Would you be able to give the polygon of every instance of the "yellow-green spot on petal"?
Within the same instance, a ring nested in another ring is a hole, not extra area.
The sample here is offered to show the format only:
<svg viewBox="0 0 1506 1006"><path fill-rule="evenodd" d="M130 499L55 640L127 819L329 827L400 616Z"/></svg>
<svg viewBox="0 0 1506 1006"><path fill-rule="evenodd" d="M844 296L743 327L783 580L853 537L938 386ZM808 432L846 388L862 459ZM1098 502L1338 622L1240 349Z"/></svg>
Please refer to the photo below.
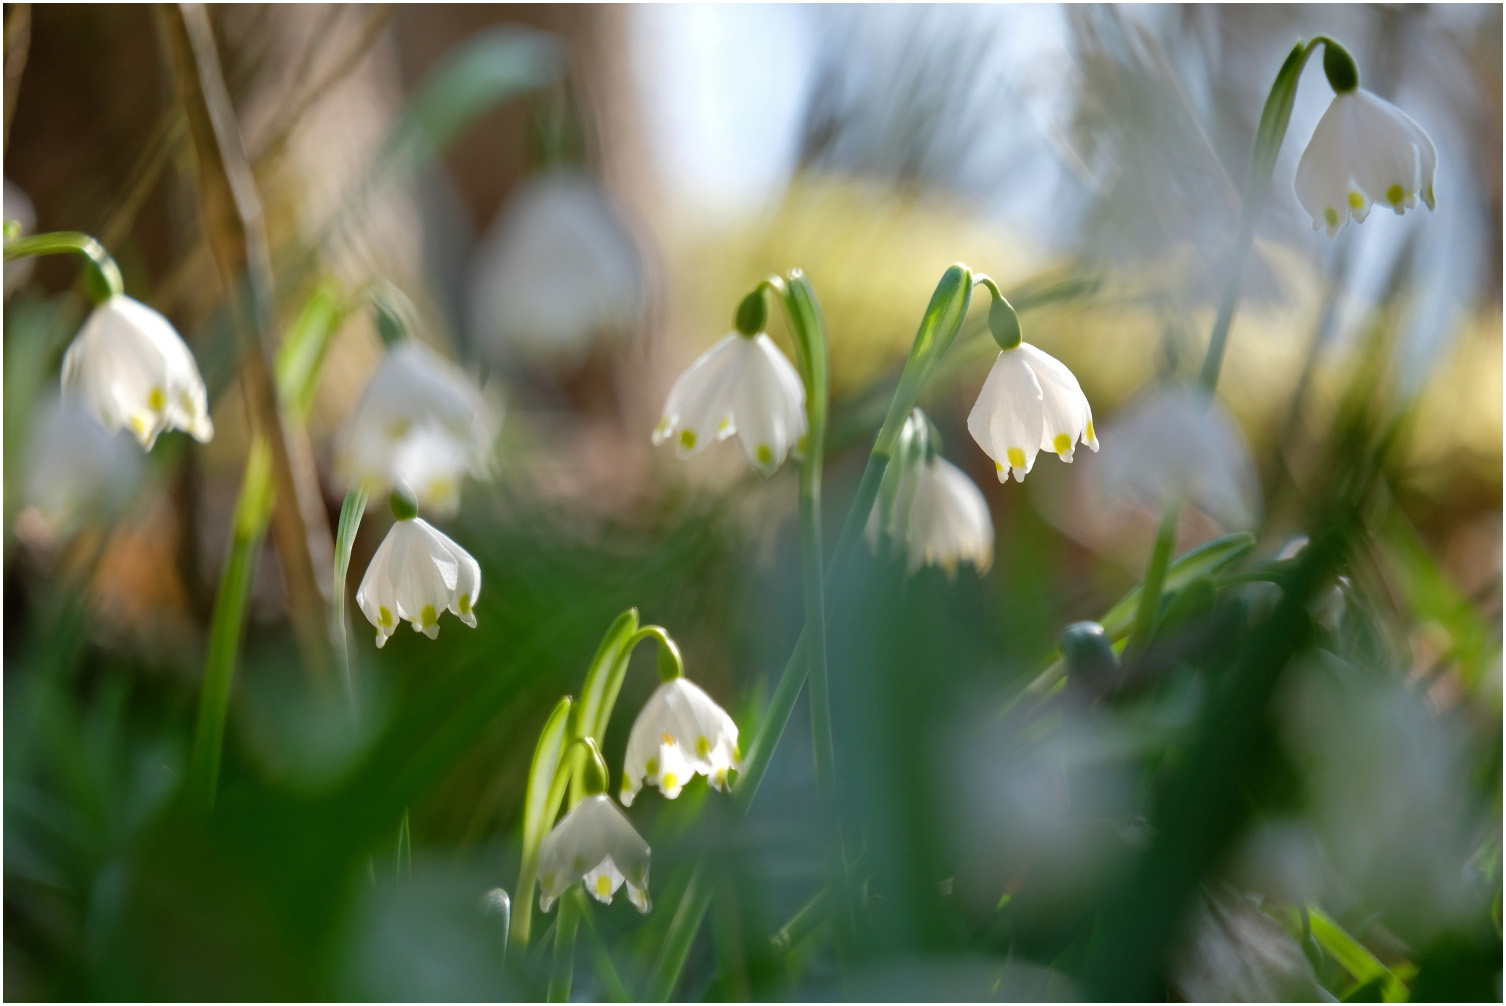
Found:
<svg viewBox="0 0 1506 1006"><path fill-rule="evenodd" d="M741 762L742 758L742 754L739 745L734 745L733 754L734 761Z"/></svg>
<svg viewBox="0 0 1506 1006"><path fill-rule="evenodd" d="M544 875L542 879L543 886L546 890L550 889L554 886L556 878L556 873L550 872Z"/></svg>
<svg viewBox="0 0 1506 1006"><path fill-rule="evenodd" d="M709 756L711 749L711 745L709 739L704 736L700 736L697 741L696 746L698 757L705 758Z"/></svg>
<svg viewBox="0 0 1506 1006"><path fill-rule="evenodd" d="M1394 206L1400 206L1405 198L1405 191L1402 185L1398 184L1393 184L1387 191L1386 195L1389 202Z"/></svg>
<svg viewBox="0 0 1506 1006"><path fill-rule="evenodd" d="M596 881L596 890L599 897L608 897L611 893L611 881L609 876L605 875L599 875Z"/></svg>
<svg viewBox="0 0 1506 1006"><path fill-rule="evenodd" d="M668 417L662 417L655 429L655 434L660 436L667 434L672 424Z"/></svg>
<svg viewBox="0 0 1506 1006"><path fill-rule="evenodd" d="M471 599L469 593L462 593L459 598L457 604L459 611L462 615L469 615L471 612Z"/></svg>
<svg viewBox="0 0 1506 1006"><path fill-rule="evenodd" d="M394 625L394 617L390 609L385 606L380 606L378 624L384 627L390 627Z"/></svg>
<svg viewBox="0 0 1506 1006"><path fill-rule="evenodd" d="M1348 196L1348 201L1351 208L1356 211L1364 210L1365 202L1364 196L1359 191L1351 191Z"/></svg>
<svg viewBox="0 0 1506 1006"><path fill-rule="evenodd" d="M649 777L657 776L659 769L659 764L657 758L649 758L645 764L645 772Z"/></svg>
<svg viewBox="0 0 1506 1006"><path fill-rule="evenodd" d="M426 626L433 626L437 624L437 612L435 606L431 605L425 605L420 612L420 620L422 625Z"/></svg>
<svg viewBox="0 0 1506 1006"><path fill-rule="evenodd" d="M149 407L156 412L160 412L165 409L167 402L165 392L160 387L151 389L148 400Z"/></svg>
<svg viewBox="0 0 1506 1006"><path fill-rule="evenodd" d="M1089 420L1086 426L1085 435L1088 441L1097 441L1094 425L1092 420Z"/></svg>
<svg viewBox="0 0 1506 1006"><path fill-rule="evenodd" d="M731 427L731 418L724 417L720 422L718 426L718 433L724 433Z"/></svg>
<svg viewBox="0 0 1506 1006"><path fill-rule="evenodd" d="M1072 449L1072 440L1070 436L1064 433L1056 435L1053 440L1053 449L1060 455L1064 455Z"/></svg>
<svg viewBox="0 0 1506 1006"><path fill-rule="evenodd" d="M1025 453L1022 448L1016 447L1012 447L1007 450L1007 456L1010 466L1017 468L1024 468L1026 465L1026 458Z"/></svg>
<svg viewBox="0 0 1506 1006"><path fill-rule="evenodd" d="M405 418L396 418L389 422L386 427L386 432L389 439L395 441L405 438L411 428L411 421Z"/></svg>
<svg viewBox="0 0 1506 1006"><path fill-rule="evenodd" d="M1325 221L1330 228L1338 228L1340 219L1338 212L1335 208L1331 207L1325 210Z"/></svg>
<svg viewBox="0 0 1506 1006"><path fill-rule="evenodd" d="M669 772L664 775L661 784L661 788L665 790L675 789L678 785L679 781L677 774L673 772Z"/></svg>
<svg viewBox="0 0 1506 1006"><path fill-rule="evenodd" d="M666 745L674 746L676 744L676 740L670 732L666 731L662 735L662 742Z"/></svg>
<svg viewBox="0 0 1506 1006"><path fill-rule="evenodd" d="M999 462L995 462L996 473L1002 474L1005 470L1005 465Z"/></svg>
<svg viewBox="0 0 1506 1006"><path fill-rule="evenodd" d="M1429 185L1424 192L1423 197L1424 201L1428 204L1430 208L1435 204L1435 197L1433 185Z"/></svg>
<svg viewBox="0 0 1506 1006"><path fill-rule="evenodd" d="M808 445L808 434L802 434L797 441L795 447L796 452L802 455L805 453Z"/></svg>
<svg viewBox="0 0 1506 1006"><path fill-rule="evenodd" d="M698 439L696 434L693 430L688 429L681 431L680 442L683 447L687 449L692 449L696 444Z"/></svg>
<svg viewBox="0 0 1506 1006"><path fill-rule="evenodd" d="M131 417L130 423L134 432L138 437L145 436L147 429L147 423L140 415Z"/></svg>
<svg viewBox="0 0 1506 1006"><path fill-rule="evenodd" d="M756 452L759 463L763 465L769 465L773 463L774 459L773 451L768 444L760 444L757 448Z"/></svg>

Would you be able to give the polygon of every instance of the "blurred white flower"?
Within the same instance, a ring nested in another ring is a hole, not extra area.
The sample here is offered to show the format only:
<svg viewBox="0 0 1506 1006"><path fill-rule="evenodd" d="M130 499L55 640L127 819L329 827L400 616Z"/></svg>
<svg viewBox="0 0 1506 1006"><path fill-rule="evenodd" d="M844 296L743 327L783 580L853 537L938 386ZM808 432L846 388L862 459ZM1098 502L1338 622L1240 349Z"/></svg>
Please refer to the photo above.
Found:
<svg viewBox="0 0 1506 1006"><path fill-rule="evenodd" d="M1200 389L1177 386L1160 386L1146 393L1125 409L1112 426L1116 449L1100 468L1100 490L1111 499L1146 506L1160 513L1174 503L1189 502L1228 528L1250 527L1259 511L1259 491L1253 464L1241 432L1217 400Z"/></svg>
<svg viewBox="0 0 1506 1006"><path fill-rule="evenodd" d="M19 223L22 235L32 232L36 223L35 210L26 192L7 179L3 179L3 220ZM27 279L33 267L33 258L25 257L15 261L5 262L3 266L3 293L6 298Z"/></svg>
<svg viewBox="0 0 1506 1006"><path fill-rule="evenodd" d="M355 597L359 608L377 630L377 645L380 649L395 631L399 621L408 620L416 630L432 639L438 637L438 613L448 610L470 627L475 627L474 605L479 599L481 576L479 565L462 547L418 517L397 520L371 560Z"/></svg>
<svg viewBox="0 0 1506 1006"><path fill-rule="evenodd" d="M1389 206L1398 214L1416 205L1419 196L1431 210L1435 206L1434 184L1437 156L1433 142L1415 121L1388 101L1359 88L1337 94L1317 125L1298 165L1295 182L1298 199L1313 219L1314 230L1326 228L1330 236L1336 234L1351 217L1363 223L1373 204Z"/></svg>
<svg viewBox="0 0 1506 1006"><path fill-rule="evenodd" d="M644 782L656 786L667 799L675 799L694 775L704 775L712 786L725 792L728 787L728 771L741 768L737 726L732 719L704 690L681 676L661 684L649 699L632 726L625 758L621 796L623 804L629 807Z"/></svg>
<svg viewBox="0 0 1506 1006"><path fill-rule="evenodd" d="M749 463L768 476L780 466L793 447L798 456L807 427L804 386L796 369L765 332L747 338L734 330L699 358L673 385L652 439L656 446L677 433L677 452L681 458L693 455L712 442L737 434Z"/></svg>
<svg viewBox="0 0 1506 1006"><path fill-rule="evenodd" d="M421 343L408 338L390 350L368 383L343 433L338 466L344 478L353 484L365 484L374 491L391 488L406 481L413 489L421 506L444 517L458 510L461 481L468 475L480 479L489 476L492 450L501 423L477 386L460 370Z"/></svg>
<svg viewBox="0 0 1506 1006"><path fill-rule="evenodd" d="M134 496L144 471L143 457L128 435L118 430L108 431L76 402L54 397L41 407L31 434L26 484L26 503L41 517L49 533L63 535L86 520L111 517Z"/></svg>
<svg viewBox="0 0 1506 1006"><path fill-rule="evenodd" d="M522 182L499 221L481 241L471 276L470 301L472 330L499 364L515 354L530 362L577 361L596 337L626 329L640 317L644 302L641 266L632 235L601 185L585 172L560 169Z"/></svg>
<svg viewBox="0 0 1506 1006"><path fill-rule="evenodd" d="M605 793L585 797L558 822L542 843L540 853L540 908L547 913L559 897L578 881L583 881L586 891L602 903L610 904L615 893L626 882L629 900L642 914L649 911L648 883L651 850L626 817Z"/></svg>
<svg viewBox="0 0 1506 1006"><path fill-rule="evenodd" d="M1000 351L968 419L968 429L979 445L994 462L1001 483L1011 471L1018 483L1030 472L1039 451L1053 451L1065 462L1071 463L1078 440L1096 452L1099 448L1089 404L1075 376L1059 361L1030 344L1021 342L1016 348Z"/></svg>
<svg viewBox="0 0 1506 1006"><path fill-rule="evenodd" d="M959 562L971 562L980 574L990 567L993 555L994 531L992 516L980 489L959 469L928 447L928 420L918 408L907 421L891 464L897 467L896 485L885 520L885 499L876 500L866 528L866 540L876 553L884 533L908 553L908 569L912 574L923 565L939 565L952 577Z"/></svg>
<svg viewBox="0 0 1506 1006"><path fill-rule="evenodd" d="M191 351L166 318L152 308L120 293L96 306L66 352L62 367L62 386L65 397L75 398L110 430L128 428L148 451L162 432L169 429L182 429L202 443L213 437L213 425L207 414L207 391Z"/></svg>

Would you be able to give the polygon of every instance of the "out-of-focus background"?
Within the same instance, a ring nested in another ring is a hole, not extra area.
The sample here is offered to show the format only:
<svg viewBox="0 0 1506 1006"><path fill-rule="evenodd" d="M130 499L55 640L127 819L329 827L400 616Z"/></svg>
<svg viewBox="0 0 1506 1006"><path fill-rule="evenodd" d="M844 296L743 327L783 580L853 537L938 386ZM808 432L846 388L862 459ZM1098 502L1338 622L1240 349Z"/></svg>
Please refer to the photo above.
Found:
<svg viewBox="0 0 1506 1006"><path fill-rule="evenodd" d="M1321 32L1344 41L1369 88L1416 118L1438 146L1437 205L1316 234L1292 191L1297 160L1331 94L1315 61L1304 76L1265 205L1220 387L1258 476L1243 522L1186 513L1178 549L1249 529L1264 560L1304 534L1335 426L1358 388L1370 412L1398 422L1344 580L1350 645L1313 648L1284 672L1264 721L1262 769L1165 948L1164 994L1189 999L1500 993L1502 426L1500 7L214 6L210 18L265 217L280 319L291 324L320 282L348 292L384 278L414 301L418 335L465 368L506 411L493 481L468 484L448 533L479 558L486 587L474 631L446 619L437 642L403 630L378 654L359 615L352 636L364 705L355 727L337 689L300 669L275 549L261 555L231 711L219 805L207 823L181 796L213 603L248 445L248 424L160 13L144 6L5 6L5 219L98 236L120 262L128 291L171 317L205 372L217 435L207 446L165 436L111 512L60 523L32 498L38 433L63 351L88 308L74 260L6 264L4 345L5 981L6 998L538 998L548 962L503 967L497 923L477 908L485 890L515 882L522 787L538 730L557 697L573 690L611 617L631 605L679 639L688 669L751 735L801 625L794 465L765 481L727 443L683 462L648 439L673 379L730 327L734 306L762 276L801 267L817 289L831 333L834 408L825 498L833 538L932 287L955 260L991 274L1020 307L1025 337L1069 365L1092 403L1103 447L1066 466L1044 455L1025 484L1000 484L965 423L993 356L980 308L921 403L994 512L994 567L833 582L832 656L843 808L877 922L854 967L822 925L789 929L820 880L817 803L802 702L747 825L698 784L674 804L646 795L631 814L654 848L654 913L598 907L577 961L577 997L640 994L694 858L708 850L726 868L676 994L684 997L1029 998L1104 993L1092 922L1165 822L1156 802L1218 690L1193 653L1092 702L1034 689L1066 624L1101 616L1140 578L1159 515L1118 504L1099 483L1121 410L1154 381L1196 371L1222 284L1257 116L1292 42ZM304 441L331 528L345 492L332 463L341 428L383 352L373 320L353 311L331 347ZM495 103L453 67L504 33L557 58L539 86ZM654 682L646 656L629 676L606 746L616 776L631 719ZM417 98L436 142L422 157L393 154ZM351 590L389 524L373 506L353 550ZM394 845L403 814L411 821L412 876L395 877Z"/></svg>

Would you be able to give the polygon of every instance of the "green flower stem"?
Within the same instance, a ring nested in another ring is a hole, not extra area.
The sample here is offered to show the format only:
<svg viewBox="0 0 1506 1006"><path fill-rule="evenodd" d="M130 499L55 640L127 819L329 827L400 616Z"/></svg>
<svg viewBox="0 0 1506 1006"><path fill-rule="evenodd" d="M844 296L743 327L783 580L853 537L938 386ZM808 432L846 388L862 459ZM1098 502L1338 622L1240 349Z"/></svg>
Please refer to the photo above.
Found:
<svg viewBox="0 0 1506 1006"><path fill-rule="evenodd" d="M553 1003L569 1003L573 975L575 948L580 919L585 907L579 904L581 892L573 889L560 899L559 919L556 927L553 966L547 992L547 1001Z"/></svg>
<svg viewBox="0 0 1506 1006"><path fill-rule="evenodd" d="M828 577L842 569L855 550L878 494L891 456L904 425L931 375L962 329L970 304L975 275L963 264L952 265L942 276L919 326L898 385L873 446L826 571ZM790 718L805 680L807 636L812 626L807 624L778 680L764 716L750 744L733 791L734 805L739 816L746 816ZM713 886L702 878L704 860L692 877L673 918L647 994L651 1001L665 1002L676 986L691 944L709 905Z"/></svg>
<svg viewBox="0 0 1506 1006"><path fill-rule="evenodd" d="M189 787L206 811L213 809L231 690L257 558L267 530L272 503L272 456L263 438L257 437L252 444L233 520L230 546L212 614L204 680L189 767Z"/></svg>
<svg viewBox="0 0 1506 1006"><path fill-rule="evenodd" d="M1159 526L1147 570L1140 593L1136 614L1127 649L1131 656L1142 654L1148 645L1154 630L1168 568L1174 551L1181 505L1174 503L1165 510Z"/></svg>
<svg viewBox="0 0 1506 1006"><path fill-rule="evenodd" d="M556 777L568 777L557 770L566 752L572 719L577 707L573 697L564 697L555 707L541 732L530 769L525 796L520 871L516 891L512 927L515 945L521 949L529 946L534 897L538 876L538 860L540 847L552 824L564 795L564 786L555 787ZM631 618L636 621L636 611L630 611ZM608 631L607 641L612 640L612 630Z"/></svg>
<svg viewBox="0 0 1506 1006"><path fill-rule="evenodd" d="M98 301L124 293L123 279L116 263L101 243L89 235L78 232L52 232L9 240L4 245L4 260L33 256L69 253L82 255L88 259L105 295L94 297Z"/></svg>
<svg viewBox="0 0 1506 1006"><path fill-rule="evenodd" d="M1343 53L1344 49L1331 39L1320 35L1305 43L1297 43L1284 62L1268 94L1259 122L1249 170L1242 195L1240 222L1208 348L1199 373L1199 382L1211 392L1217 385L1229 333L1241 293L1244 270L1253 246L1256 217L1270 184L1279 151L1287 130L1299 80L1310 56L1320 44Z"/></svg>
<svg viewBox="0 0 1506 1006"><path fill-rule="evenodd" d="M333 575L331 633L335 643L353 716L359 715L349 645L349 633L345 616L346 588L351 554L356 536L367 502L367 491L362 487L355 487L349 490L343 503L338 522L335 543L335 561Z"/></svg>

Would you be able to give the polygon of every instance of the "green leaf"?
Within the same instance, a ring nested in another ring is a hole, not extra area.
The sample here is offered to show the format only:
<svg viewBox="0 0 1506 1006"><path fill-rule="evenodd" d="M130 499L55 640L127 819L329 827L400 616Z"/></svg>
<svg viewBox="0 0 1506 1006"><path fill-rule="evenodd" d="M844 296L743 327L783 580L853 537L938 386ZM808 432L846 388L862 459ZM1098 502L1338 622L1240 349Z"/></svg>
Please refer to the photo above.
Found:
<svg viewBox="0 0 1506 1006"><path fill-rule="evenodd" d="M622 652L628 639L638 627L638 610L631 607L618 616L608 628L588 669L581 691L581 713L577 725L576 737L590 737L600 743L606 730L628 664Z"/></svg>
<svg viewBox="0 0 1506 1006"><path fill-rule="evenodd" d="M1382 989L1382 1000L1386 1002L1405 1002L1408 998L1408 990L1399 978L1358 941L1315 904L1308 904L1308 914L1313 935L1325 952L1339 962L1358 982L1360 986L1346 995L1346 1001L1362 1001L1349 997L1356 995L1373 983L1380 982Z"/></svg>
<svg viewBox="0 0 1506 1006"><path fill-rule="evenodd" d="M1248 532L1237 532L1206 543L1190 551L1172 563L1168 571L1163 589L1163 593L1172 593L1183 589L1194 581L1218 570L1242 557L1254 548L1256 538ZM1107 612L1100 621L1110 638L1119 639L1129 631L1137 608L1140 591L1138 586L1128 593Z"/></svg>
<svg viewBox="0 0 1506 1006"><path fill-rule="evenodd" d="M275 366L279 397L291 420L300 424L305 421L312 407L320 373L334 335L345 318L346 310L339 286L330 279L318 285L306 301L298 317L285 334L278 351Z"/></svg>

